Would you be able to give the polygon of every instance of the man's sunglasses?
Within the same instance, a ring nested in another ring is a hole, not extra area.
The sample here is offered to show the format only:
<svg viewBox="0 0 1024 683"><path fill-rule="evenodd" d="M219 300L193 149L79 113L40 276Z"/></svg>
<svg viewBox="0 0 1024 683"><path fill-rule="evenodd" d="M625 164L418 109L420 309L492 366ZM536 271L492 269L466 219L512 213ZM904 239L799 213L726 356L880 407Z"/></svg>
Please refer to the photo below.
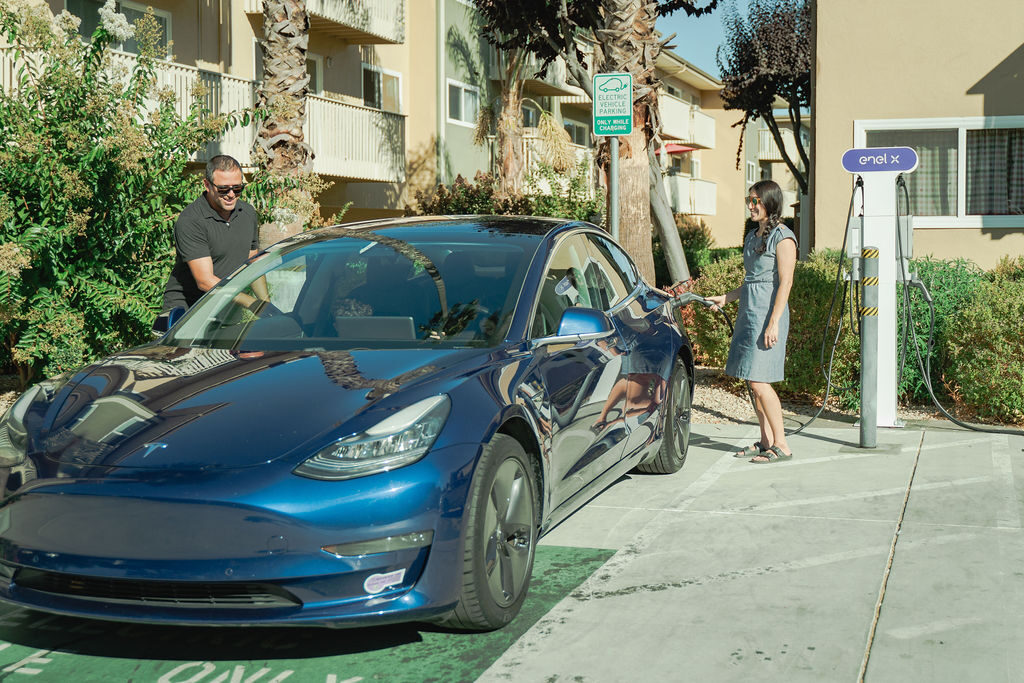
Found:
<svg viewBox="0 0 1024 683"><path fill-rule="evenodd" d="M237 185L227 185L223 186L219 185L213 185L218 195L225 196L232 192L237 196L241 195L246 186L245 184L241 184Z"/></svg>

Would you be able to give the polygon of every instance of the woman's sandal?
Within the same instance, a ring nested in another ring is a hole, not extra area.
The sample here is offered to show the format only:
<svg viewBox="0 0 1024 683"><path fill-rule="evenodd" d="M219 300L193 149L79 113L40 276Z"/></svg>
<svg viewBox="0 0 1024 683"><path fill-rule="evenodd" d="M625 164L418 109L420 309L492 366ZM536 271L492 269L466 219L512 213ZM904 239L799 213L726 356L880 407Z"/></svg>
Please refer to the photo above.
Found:
<svg viewBox="0 0 1024 683"><path fill-rule="evenodd" d="M765 449L761 442L758 441L733 454L733 457L738 458L746 458L752 455L757 455L765 453Z"/></svg>
<svg viewBox="0 0 1024 683"><path fill-rule="evenodd" d="M771 446L765 451L754 457L760 457L764 460L752 459L748 462L755 464L767 464L791 460L793 459L792 453L787 455L776 446Z"/></svg>

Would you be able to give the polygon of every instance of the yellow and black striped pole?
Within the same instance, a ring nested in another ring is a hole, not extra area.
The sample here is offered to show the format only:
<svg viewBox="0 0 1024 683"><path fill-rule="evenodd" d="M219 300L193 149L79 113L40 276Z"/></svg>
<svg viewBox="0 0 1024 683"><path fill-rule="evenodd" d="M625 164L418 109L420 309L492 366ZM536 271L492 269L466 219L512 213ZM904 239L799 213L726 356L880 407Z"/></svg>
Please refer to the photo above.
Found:
<svg viewBox="0 0 1024 683"><path fill-rule="evenodd" d="M861 387L860 448L875 448L877 443L878 369L879 254L879 248L865 246L862 250L862 267L860 320L861 338Z"/></svg>

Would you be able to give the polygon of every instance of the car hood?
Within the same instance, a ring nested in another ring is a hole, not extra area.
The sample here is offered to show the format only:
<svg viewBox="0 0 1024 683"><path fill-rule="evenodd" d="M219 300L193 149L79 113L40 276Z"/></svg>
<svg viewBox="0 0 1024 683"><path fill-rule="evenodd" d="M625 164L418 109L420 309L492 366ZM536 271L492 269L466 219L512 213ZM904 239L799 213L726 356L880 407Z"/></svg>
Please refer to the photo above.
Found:
<svg viewBox="0 0 1024 683"><path fill-rule="evenodd" d="M487 365L480 350L369 350L306 352L249 352L152 346L120 354L81 372L53 398L52 404L33 410L38 417L33 434L33 449L50 463L60 463L63 476L76 476L75 468L107 467L190 470L248 467L278 459L298 450L308 450L327 437L337 438L374 424L388 410L406 406L396 393L431 380L443 380L433 385L444 391L446 376L455 381L461 368Z"/></svg>

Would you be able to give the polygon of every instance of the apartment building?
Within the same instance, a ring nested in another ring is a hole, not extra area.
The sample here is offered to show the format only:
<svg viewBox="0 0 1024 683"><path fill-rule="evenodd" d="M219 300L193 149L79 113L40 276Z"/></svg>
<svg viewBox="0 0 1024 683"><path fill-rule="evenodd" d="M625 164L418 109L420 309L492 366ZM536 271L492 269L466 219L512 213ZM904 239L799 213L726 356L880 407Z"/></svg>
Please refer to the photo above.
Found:
<svg viewBox="0 0 1024 683"><path fill-rule="evenodd" d="M305 134L314 152L313 169L334 185L319 197L324 216L350 203L344 221L398 215L415 202L415 192L494 168L497 156L493 141L473 140L480 107L498 105L500 92L500 57L481 35L480 21L470 0L306 0L310 23L307 65L311 80ZM656 66L664 85L660 98L665 146L660 152L668 194L675 212L701 216L730 245L743 219L743 169L736 170L730 125L736 114L722 111L718 93L722 84L673 53L663 53ZM262 0L152 0L153 14L164 30L168 59L160 66L161 84L173 86L184 108L196 81L206 85L206 105L216 113L254 106L263 60L258 42L263 33ZM530 75L524 89L525 156L528 168L535 168L541 153L535 129L542 110L551 113L571 137L577 159L591 164L593 148L591 103L580 88L571 85L565 64L556 61L541 75ZM217 153L229 153L247 165L255 127L233 130L211 145L198 161ZM66 9L82 18L81 33L89 36L98 23L103 0L46 0L55 14ZM141 17L147 6L132 0L120 0L117 8L131 20ZM127 61L138 48L132 40L119 47Z"/></svg>
<svg viewBox="0 0 1024 683"><path fill-rule="evenodd" d="M818 248L840 246L852 184L851 174L843 171L840 160L846 148L906 146L916 149L920 167L908 177L915 224L914 253L942 258L966 256L983 267L992 267L1003 254L1024 255L1024 34L1024 4L1017 0L987 0L983 9L951 0L866 0L856 3L816 3L816 61L813 71L814 158L812 162L812 198L815 221L814 243Z"/></svg>

